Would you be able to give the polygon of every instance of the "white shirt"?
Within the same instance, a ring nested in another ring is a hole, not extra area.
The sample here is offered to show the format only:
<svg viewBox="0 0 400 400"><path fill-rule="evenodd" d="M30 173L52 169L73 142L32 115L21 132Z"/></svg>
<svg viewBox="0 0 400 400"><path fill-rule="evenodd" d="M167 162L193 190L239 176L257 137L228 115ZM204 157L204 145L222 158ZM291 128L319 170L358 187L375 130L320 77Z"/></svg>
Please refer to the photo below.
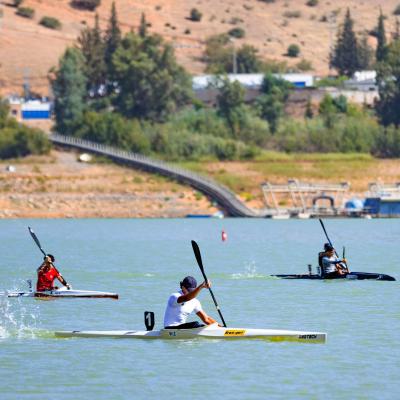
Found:
<svg viewBox="0 0 400 400"><path fill-rule="evenodd" d="M187 302L181 303L177 302L178 298L184 294L180 291L172 294L171 295L168 300L167 305L164 316L164 327L170 326L174 326L186 323L188 317L193 311L197 313L203 309L199 300L195 298Z"/></svg>
<svg viewBox="0 0 400 400"><path fill-rule="evenodd" d="M334 255L332 257L328 257L326 256L322 258L322 263L325 275L332 272L334 272L337 270L335 261L336 261L340 260Z"/></svg>

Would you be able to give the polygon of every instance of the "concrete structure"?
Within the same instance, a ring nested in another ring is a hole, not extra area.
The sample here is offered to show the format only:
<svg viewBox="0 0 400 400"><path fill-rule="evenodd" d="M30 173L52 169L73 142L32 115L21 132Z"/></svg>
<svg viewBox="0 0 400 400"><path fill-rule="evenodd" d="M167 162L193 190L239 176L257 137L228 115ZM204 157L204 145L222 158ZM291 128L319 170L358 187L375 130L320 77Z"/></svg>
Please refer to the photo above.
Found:
<svg viewBox="0 0 400 400"><path fill-rule="evenodd" d="M377 183L373 183L369 184L369 192L366 193L366 198L364 204L363 213L372 215L378 217L400 217L400 181L399 183L388 185Z"/></svg>
<svg viewBox="0 0 400 400"><path fill-rule="evenodd" d="M35 120L47 120L51 118L51 113L52 107L51 103L47 100L26 100L22 98L14 97L9 97L8 100L10 108L11 115L15 117L18 121Z"/></svg>

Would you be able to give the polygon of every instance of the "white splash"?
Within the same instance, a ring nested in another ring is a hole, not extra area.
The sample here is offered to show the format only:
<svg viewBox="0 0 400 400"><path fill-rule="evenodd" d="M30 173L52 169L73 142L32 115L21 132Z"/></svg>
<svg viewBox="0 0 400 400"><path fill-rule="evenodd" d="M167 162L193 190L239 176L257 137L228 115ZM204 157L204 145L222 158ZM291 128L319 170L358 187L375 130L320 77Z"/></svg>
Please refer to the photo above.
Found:
<svg viewBox="0 0 400 400"><path fill-rule="evenodd" d="M0 296L0 339L5 339L10 337L23 338L31 337L30 338L35 337L35 332L38 320L39 310L38 306L30 304L29 303L30 309L22 302L28 299L14 298L8 298L5 294Z"/></svg>
<svg viewBox="0 0 400 400"><path fill-rule="evenodd" d="M265 278L266 276L257 272L257 269L255 261L251 261L245 265L245 270L244 272L231 274L232 279L250 279Z"/></svg>

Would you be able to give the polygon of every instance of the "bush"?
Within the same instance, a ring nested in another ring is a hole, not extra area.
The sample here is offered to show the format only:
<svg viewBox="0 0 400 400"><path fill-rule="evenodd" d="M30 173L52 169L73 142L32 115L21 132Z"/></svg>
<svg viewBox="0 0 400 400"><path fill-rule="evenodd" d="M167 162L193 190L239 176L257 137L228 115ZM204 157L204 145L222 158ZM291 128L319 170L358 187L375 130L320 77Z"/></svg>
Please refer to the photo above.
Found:
<svg viewBox="0 0 400 400"><path fill-rule="evenodd" d="M22 17L26 18L33 19L35 12L35 10L31 8L27 7L18 7L16 14Z"/></svg>
<svg viewBox="0 0 400 400"><path fill-rule="evenodd" d="M310 7L314 7L318 5L319 1L317 0L308 0L306 3L306 5Z"/></svg>
<svg viewBox="0 0 400 400"><path fill-rule="evenodd" d="M56 30L60 30L62 26L61 22L57 19L52 17L45 16L40 20L39 24L47 28Z"/></svg>
<svg viewBox="0 0 400 400"><path fill-rule="evenodd" d="M290 44L287 50L287 56L294 58L298 57L298 56L300 53L300 47L296 44Z"/></svg>
<svg viewBox="0 0 400 400"><path fill-rule="evenodd" d="M296 69L302 72L306 71L310 71L314 69L313 68L312 64L309 60L303 59L301 61L296 64Z"/></svg>
<svg viewBox="0 0 400 400"><path fill-rule="evenodd" d="M400 4L394 9L393 14L396 15L400 15Z"/></svg>
<svg viewBox="0 0 400 400"><path fill-rule="evenodd" d="M72 6L76 8L93 11L100 5L101 1L102 0L72 0L71 3Z"/></svg>
<svg viewBox="0 0 400 400"><path fill-rule="evenodd" d="M125 150L146 154L150 153L150 144L149 140L143 133L140 123L136 120L127 120L117 113L104 112L106 113L86 112L81 121L76 125L80 127L75 130L74 136L100 143L115 146Z"/></svg>
<svg viewBox="0 0 400 400"><path fill-rule="evenodd" d="M51 145L46 135L41 130L29 128L23 125L11 123L0 131L0 158L5 159L26 156L30 154L46 154L50 151Z"/></svg>
<svg viewBox="0 0 400 400"><path fill-rule="evenodd" d="M12 5L17 8L22 5L22 2L23 4L24 0L13 0L13 1Z"/></svg>
<svg viewBox="0 0 400 400"><path fill-rule="evenodd" d="M201 21L202 15L202 14L198 9L194 8L192 8L190 12L190 18L192 21L197 22Z"/></svg>
<svg viewBox="0 0 400 400"><path fill-rule="evenodd" d="M300 18L301 16L301 12L296 10L292 11L285 11L283 15L284 17L289 18Z"/></svg>
<svg viewBox="0 0 400 400"><path fill-rule="evenodd" d="M245 35L245 30L242 28L237 27L232 29L227 33L231 36L240 39L238 38L243 38Z"/></svg>

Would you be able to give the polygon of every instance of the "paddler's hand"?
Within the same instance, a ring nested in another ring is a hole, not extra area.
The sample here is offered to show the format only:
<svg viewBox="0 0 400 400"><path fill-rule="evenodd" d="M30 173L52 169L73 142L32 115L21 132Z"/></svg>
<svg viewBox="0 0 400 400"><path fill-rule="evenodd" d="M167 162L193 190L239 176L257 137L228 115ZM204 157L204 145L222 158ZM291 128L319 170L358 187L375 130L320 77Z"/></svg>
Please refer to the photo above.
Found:
<svg viewBox="0 0 400 400"><path fill-rule="evenodd" d="M207 281L203 282L201 286L203 287L201 288L211 288L211 283L208 279Z"/></svg>
<svg viewBox="0 0 400 400"><path fill-rule="evenodd" d="M346 264L347 263L347 259L345 257L344 259L343 257L342 262Z"/></svg>

